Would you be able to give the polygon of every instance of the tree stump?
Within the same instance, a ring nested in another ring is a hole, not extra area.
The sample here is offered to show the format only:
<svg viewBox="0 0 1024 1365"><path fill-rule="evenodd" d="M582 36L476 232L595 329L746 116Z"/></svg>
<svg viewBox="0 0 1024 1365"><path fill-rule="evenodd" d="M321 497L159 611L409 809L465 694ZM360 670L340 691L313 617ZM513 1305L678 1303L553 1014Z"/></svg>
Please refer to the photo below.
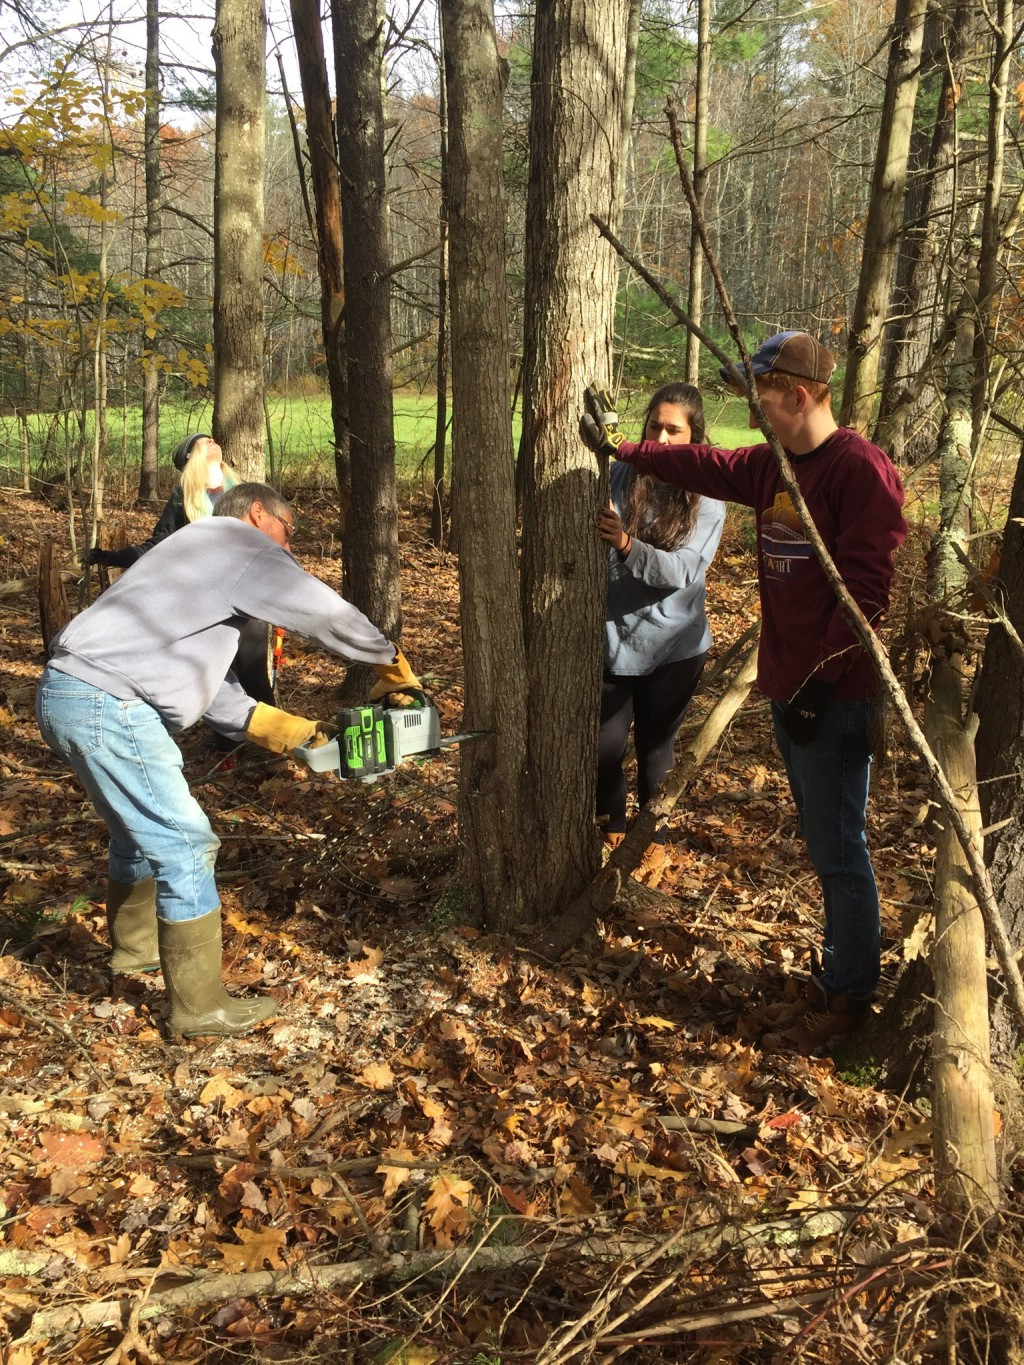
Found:
<svg viewBox="0 0 1024 1365"><path fill-rule="evenodd" d="M49 658L51 642L55 636L72 618L61 575L58 547L52 539L45 539L40 548L38 575L38 598L42 640L45 656Z"/></svg>

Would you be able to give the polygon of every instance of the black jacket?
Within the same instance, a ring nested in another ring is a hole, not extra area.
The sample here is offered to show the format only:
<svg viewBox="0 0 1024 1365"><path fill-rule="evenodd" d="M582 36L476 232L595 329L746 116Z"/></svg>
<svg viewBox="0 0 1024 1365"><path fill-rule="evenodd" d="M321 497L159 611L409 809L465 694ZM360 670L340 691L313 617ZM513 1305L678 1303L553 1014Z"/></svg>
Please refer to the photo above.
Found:
<svg viewBox="0 0 1024 1365"><path fill-rule="evenodd" d="M104 552L103 560L108 566L123 569L130 567L145 553L173 533L190 523L184 508L183 496L180 485L174 488L149 538L138 545Z"/></svg>

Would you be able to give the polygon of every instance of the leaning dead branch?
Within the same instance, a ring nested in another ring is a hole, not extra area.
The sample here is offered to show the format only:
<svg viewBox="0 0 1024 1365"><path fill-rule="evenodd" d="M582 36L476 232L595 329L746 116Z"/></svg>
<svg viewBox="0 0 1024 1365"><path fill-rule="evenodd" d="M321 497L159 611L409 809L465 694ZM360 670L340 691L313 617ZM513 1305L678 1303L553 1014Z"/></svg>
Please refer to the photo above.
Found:
<svg viewBox="0 0 1024 1365"><path fill-rule="evenodd" d="M549 949L554 952L562 951L591 929L596 919L608 911L618 895L623 882L638 865L661 820L668 816L693 781L699 769L749 695L756 675L757 647L756 642L744 656L729 688L708 715L700 730L686 746L655 796L639 813L633 825L604 868L555 922L548 938Z"/></svg>

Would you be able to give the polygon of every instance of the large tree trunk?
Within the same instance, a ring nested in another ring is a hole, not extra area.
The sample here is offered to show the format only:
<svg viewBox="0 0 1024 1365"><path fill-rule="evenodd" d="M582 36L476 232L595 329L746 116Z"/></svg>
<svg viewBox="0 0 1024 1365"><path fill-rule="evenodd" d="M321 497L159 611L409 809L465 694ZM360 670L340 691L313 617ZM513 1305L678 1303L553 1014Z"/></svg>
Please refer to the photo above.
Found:
<svg viewBox="0 0 1024 1365"><path fill-rule="evenodd" d="M264 180L265 11L261 0L218 0L213 39L217 94L214 207L214 434L232 465L244 479L263 480L265 471L262 277L264 220Z"/></svg>
<svg viewBox="0 0 1024 1365"><path fill-rule="evenodd" d="M914 111L919 81L921 48L928 0L897 0L890 50L857 297L851 324L840 422L866 433L871 421L884 325L889 303L890 283L898 249Z"/></svg>
<svg viewBox="0 0 1024 1365"><path fill-rule="evenodd" d="M1010 501L1001 557L1000 576L1005 588L1005 611L1008 624L994 622L988 633L976 702L980 722L976 744L983 815L990 832L986 841L987 862L1012 942L1019 949L1024 943L1024 654L1019 641L1024 632L1024 451L1022 447ZM1001 997L993 1009L993 1051L1001 1063L1008 1066L1015 1059L1021 1040L1018 1025Z"/></svg>
<svg viewBox="0 0 1024 1365"><path fill-rule="evenodd" d="M529 696L529 767L538 834L533 852L539 883L546 891L545 915L553 915L577 894L597 866L598 843L594 812L601 643L607 564L605 548L595 535L592 518L607 488L577 431L585 384L609 382L616 273L615 254L589 221L589 214L615 218L629 0L611 0L600 8L553 0L536 12L530 131L530 172L527 207L523 430L524 517L523 596Z"/></svg>
<svg viewBox="0 0 1024 1365"><path fill-rule="evenodd" d="M160 97L160 70L158 0L146 0L146 98L144 124L145 195L146 201L145 237L145 274L147 280L158 281L162 265L161 210ZM155 500L159 493L159 371L147 357L151 340L148 323L144 323L142 377L142 451L139 486L139 499Z"/></svg>
<svg viewBox="0 0 1024 1365"><path fill-rule="evenodd" d="M401 629L393 411L389 272L382 93L383 19L376 0L347 0L332 7L337 92L339 161L341 169L346 312L349 319L358 319L358 327L348 327L347 346L352 501L351 529L345 540L345 562L351 600L388 636L397 639Z"/></svg>
<svg viewBox="0 0 1024 1365"><path fill-rule="evenodd" d="M536 882L531 851L536 835L527 761L528 706L524 640L519 605L515 516L515 476L511 418L505 265L505 213L502 182L502 83L491 0L441 0L449 113L449 143L453 422L453 502L458 527L467 727L493 731L493 740L464 747L461 756L459 814L464 855L460 881L487 925L503 930L533 917Z"/></svg>
<svg viewBox="0 0 1024 1365"><path fill-rule="evenodd" d="M339 490L340 522L344 538L350 528L351 486L341 197L333 118L318 0L290 0L302 92L316 220L316 237L321 294L321 323L331 401L336 476Z"/></svg>

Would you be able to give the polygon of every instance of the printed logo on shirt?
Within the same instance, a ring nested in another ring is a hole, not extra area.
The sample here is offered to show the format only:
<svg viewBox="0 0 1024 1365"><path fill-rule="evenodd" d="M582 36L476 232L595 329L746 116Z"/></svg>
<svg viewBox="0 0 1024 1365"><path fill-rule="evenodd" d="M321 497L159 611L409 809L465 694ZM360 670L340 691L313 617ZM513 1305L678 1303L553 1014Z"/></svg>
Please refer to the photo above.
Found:
<svg viewBox="0 0 1024 1365"><path fill-rule="evenodd" d="M777 493L773 505L763 513L761 531L761 549L766 578L770 581L785 581L792 573L796 564L810 558L813 552L788 493L784 490Z"/></svg>

